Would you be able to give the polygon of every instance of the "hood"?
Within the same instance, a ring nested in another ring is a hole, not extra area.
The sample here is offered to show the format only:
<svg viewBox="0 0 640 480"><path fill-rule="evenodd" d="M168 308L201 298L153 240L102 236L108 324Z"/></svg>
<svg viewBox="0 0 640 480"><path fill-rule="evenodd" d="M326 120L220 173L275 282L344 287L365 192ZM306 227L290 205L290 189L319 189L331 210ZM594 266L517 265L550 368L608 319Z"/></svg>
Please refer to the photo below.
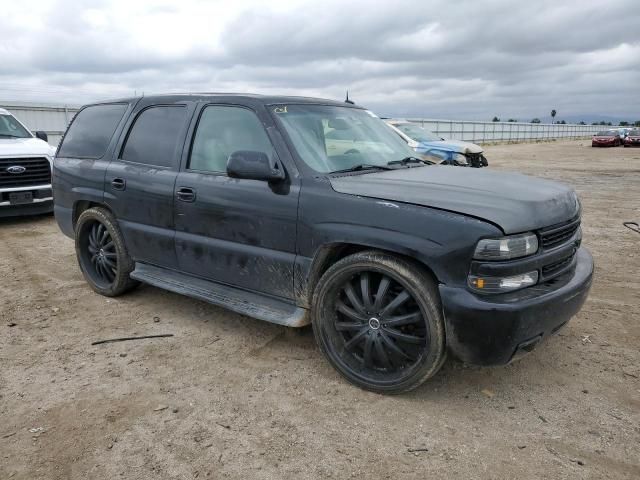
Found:
<svg viewBox="0 0 640 480"><path fill-rule="evenodd" d="M47 143L37 138L6 138L0 137L0 157L34 155L38 156L45 155L54 156L55 152L55 148L51 146Z"/></svg>
<svg viewBox="0 0 640 480"><path fill-rule="evenodd" d="M500 227L507 234L524 232L564 222L579 214L579 203L574 190L563 184L514 173L499 172L483 169L464 168L445 166L427 166L329 178L334 191L341 193L401 202L436 208L463 214L486 220Z"/></svg>
<svg viewBox="0 0 640 480"><path fill-rule="evenodd" d="M416 150L435 148L452 151L465 154L468 153L482 153L483 149L479 146L475 144L467 142L455 140L441 140L443 141L420 142Z"/></svg>

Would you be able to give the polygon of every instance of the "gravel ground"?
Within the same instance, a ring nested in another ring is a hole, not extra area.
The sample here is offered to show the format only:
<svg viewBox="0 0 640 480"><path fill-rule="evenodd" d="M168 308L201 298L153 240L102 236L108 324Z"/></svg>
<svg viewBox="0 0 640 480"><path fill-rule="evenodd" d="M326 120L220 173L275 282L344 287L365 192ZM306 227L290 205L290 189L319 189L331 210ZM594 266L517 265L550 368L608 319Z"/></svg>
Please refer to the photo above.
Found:
<svg viewBox="0 0 640 480"><path fill-rule="evenodd" d="M556 336L516 364L495 368L476 368L449 359L440 373L417 391L398 397L386 397L362 391L344 382L319 354L309 329L296 333L148 286L115 300L91 292L77 268L72 241L61 234L51 216L0 222L0 479L197 478L520 478L640 478L640 278L640 236L622 227L622 220L640 220L640 150L618 148L592 149L589 141L487 146L491 169L514 170L567 182L578 190L584 206L584 242L594 255L597 275L585 308ZM92 341L116 336L170 333L175 337L91 346Z"/></svg>

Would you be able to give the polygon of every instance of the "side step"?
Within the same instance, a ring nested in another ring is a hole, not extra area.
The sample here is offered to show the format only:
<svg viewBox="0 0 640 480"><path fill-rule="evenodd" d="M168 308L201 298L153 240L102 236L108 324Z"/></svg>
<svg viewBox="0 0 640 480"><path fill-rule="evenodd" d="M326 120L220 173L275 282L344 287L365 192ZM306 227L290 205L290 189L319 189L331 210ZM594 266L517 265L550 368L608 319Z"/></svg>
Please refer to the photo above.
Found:
<svg viewBox="0 0 640 480"><path fill-rule="evenodd" d="M234 312L262 320L290 327L301 327L310 324L308 311L295 305L269 297L213 282L163 268L141 263L135 263L135 269L130 275L133 279L164 289L204 301L225 308Z"/></svg>

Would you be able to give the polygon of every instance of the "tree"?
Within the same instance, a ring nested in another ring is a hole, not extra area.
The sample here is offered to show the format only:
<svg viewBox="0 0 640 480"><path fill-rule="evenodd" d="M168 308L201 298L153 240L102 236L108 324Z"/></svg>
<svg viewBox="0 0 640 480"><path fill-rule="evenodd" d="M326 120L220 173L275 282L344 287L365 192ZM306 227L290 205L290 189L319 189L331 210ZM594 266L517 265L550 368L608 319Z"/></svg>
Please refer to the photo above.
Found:
<svg viewBox="0 0 640 480"><path fill-rule="evenodd" d="M552 123L554 123L554 120L557 113L555 109L552 109L551 113L552 119Z"/></svg>
<svg viewBox="0 0 640 480"><path fill-rule="evenodd" d="M587 124L583 121L581 121L580 120L579 125L585 125Z"/></svg>
<svg viewBox="0 0 640 480"><path fill-rule="evenodd" d="M603 121L601 121L600 120L599 125L605 125L607 124Z"/></svg>
<svg viewBox="0 0 640 480"><path fill-rule="evenodd" d="M567 121L563 120L557 123L561 124L566 124L566 122Z"/></svg>
<svg viewBox="0 0 640 480"><path fill-rule="evenodd" d="M530 123L537 124L541 123L540 119L539 118L535 118L533 119L532 119Z"/></svg>
<svg viewBox="0 0 640 480"><path fill-rule="evenodd" d="M635 128L636 127L640 127L640 120L636 121L634 123Z"/></svg>
<svg viewBox="0 0 640 480"><path fill-rule="evenodd" d="M507 122L516 122L519 120L511 118L507 120L509 121Z"/></svg>
<svg viewBox="0 0 640 480"><path fill-rule="evenodd" d="M492 122L500 122L500 118L496 116L494 116L492 120Z"/></svg>
<svg viewBox="0 0 640 480"><path fill-rule="evenodd" d="M599 125L598 122L592 122L591 126L592 125Z"/></svg>
<svg viewBox="0 0 640 480"><path fill-rule="evenodd" d="M619 126L627 126L630 124L626 121L620 121L619 124Z"/></svg>

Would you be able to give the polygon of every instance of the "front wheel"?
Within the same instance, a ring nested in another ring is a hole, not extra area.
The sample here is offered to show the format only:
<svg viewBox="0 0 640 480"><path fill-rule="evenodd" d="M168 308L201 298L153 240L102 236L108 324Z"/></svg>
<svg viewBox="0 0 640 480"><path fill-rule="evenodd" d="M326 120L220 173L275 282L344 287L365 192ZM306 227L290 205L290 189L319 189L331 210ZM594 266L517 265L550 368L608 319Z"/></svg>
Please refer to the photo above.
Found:
<svg viewBox="0 0 640 480"><path fill-rule="evenodd" d="M401 258L381 252L367 251L346 257L331 267L321 278L314 294L312 310L312 322L315 338L321 350L329 361L346 379L362 388L382 393L401 393L414 389L436 373L442 365L446 356L443 320L437 287L430 275L412 263Z"/></svg>
<svg viewBox="0 0 640 480"><path fill-rule="evenodd" d="M137 281L131 279L129 275L134 268L134 264L127 252L123 237L113 215L108 211L102 208L92 208L85 211L79 216L75 229L75 240L76 252L80 268L86 280L94 291L103 295L111 297L122 294L138 285Z"/></svg>

